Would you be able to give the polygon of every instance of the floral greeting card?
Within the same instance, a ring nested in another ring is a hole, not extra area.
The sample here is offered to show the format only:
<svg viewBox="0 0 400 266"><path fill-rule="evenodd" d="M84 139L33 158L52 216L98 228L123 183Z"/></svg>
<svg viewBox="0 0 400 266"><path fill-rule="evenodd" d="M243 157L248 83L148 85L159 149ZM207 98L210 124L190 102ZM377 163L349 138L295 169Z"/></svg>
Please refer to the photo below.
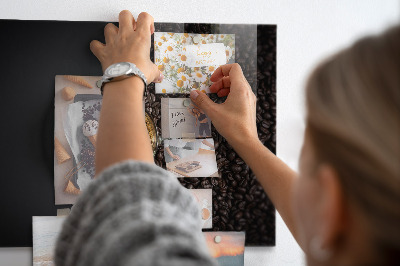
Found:
<svg viewBox="0 0 400 266"><path fill-rule="evenodd" d="M221 65L235 62L235 34L201 34L156 32L154 35L154 43L155 63L165 76L164 82L155 84L156 93L190 93L191 90L197 89L209 94L209 88L211 84L210 78L215 69Z"/></svg>

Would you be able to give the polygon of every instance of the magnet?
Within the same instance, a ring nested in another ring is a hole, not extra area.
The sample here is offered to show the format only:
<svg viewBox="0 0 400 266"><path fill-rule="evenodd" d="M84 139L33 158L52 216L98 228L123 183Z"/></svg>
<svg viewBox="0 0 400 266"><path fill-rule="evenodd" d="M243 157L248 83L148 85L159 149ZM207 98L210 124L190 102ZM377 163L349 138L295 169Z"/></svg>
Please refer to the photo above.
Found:
<svg viewBox="0 0 400 266"><path fill-rule="evenodd" d="M198 43L200 42L200 37L201 36L197 35L193 37L193 43L197 44Z"/></svg>
<svg viewBox="0 0 400 266"><path fill-rule="evenodd" d="M191 100L190 99L186 99L183 101L183 105L186 107L190 106L191 102Z"/></svg>
<svg viewBox="0 0 400 266"><path fill-rule="evenodd" d="M217 235L216 237L215 235L214 242L218 244L219 243L221 242L221 236Z"/></svg>

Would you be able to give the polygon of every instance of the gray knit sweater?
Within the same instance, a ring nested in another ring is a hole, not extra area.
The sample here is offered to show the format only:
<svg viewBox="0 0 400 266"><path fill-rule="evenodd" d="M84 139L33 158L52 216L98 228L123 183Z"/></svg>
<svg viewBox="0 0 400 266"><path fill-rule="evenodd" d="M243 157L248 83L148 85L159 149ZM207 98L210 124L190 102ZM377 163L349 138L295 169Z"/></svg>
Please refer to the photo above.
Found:
<svg viewBox="0 0 400 266"><path fill-rule="evenodd" d="M110 167L103 172L90 185L80 197L65 221L57 242L54 259L57 266L68 265L107 265L169 265L173 266L194 265L216 265L215 261L210 257L201 231L200 216L197 204L189 191L180 185L176 177L155 165L147 163L134 161L126 161Z"/></svg>

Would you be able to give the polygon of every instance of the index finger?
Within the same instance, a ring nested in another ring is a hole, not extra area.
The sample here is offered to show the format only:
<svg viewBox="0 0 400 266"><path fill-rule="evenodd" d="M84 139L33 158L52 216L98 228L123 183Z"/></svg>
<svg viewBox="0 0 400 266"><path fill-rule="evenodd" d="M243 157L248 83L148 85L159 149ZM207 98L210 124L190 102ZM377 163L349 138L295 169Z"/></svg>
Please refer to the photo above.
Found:
<svg viewBox="0 0 400 266"><path fill-rule="evenodd" d="M210 78L211 82L215 82L221 79L221 78L229 76L230 77L230 81L233 82L243 79L244 77L242 70L239 64L237 63L233 63L235 64L229 64L223 65L217 68Z"/></svg>

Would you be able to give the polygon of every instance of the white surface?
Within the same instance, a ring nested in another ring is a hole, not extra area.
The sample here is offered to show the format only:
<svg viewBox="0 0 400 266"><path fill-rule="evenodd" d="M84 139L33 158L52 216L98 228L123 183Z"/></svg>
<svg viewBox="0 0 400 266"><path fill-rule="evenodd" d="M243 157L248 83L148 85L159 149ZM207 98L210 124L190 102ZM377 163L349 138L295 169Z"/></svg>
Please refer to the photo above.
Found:
<svg viewBox="0 0 400 266"><path fill-rule="evenodd" d="M31 0L7 1L3 0L0 5L0 19L63 20L79 20L116 21L120 10L127 9L132 11L135 17L142 11L147 11L154 17L156 22L181 22L278 24L277 57L277 106L278 110L277 125L277 155L296 170L303 136L304 122L303 86L307 75L319 60L365 34L376 32L391 24L400 22L400 2L396 0L374 0L300 1L268 1L264 0L250 1L217 1L213 0L193 1L151 1L109 0L85 1L75 0L63 1ZM258 248L250 247L245 250L245 265L304 265L302 253L279 216L277 214L277 226L276 247L268 248L262 247ZM0 265L31 265L32 255L31 248L0 249Z"/></svg>

